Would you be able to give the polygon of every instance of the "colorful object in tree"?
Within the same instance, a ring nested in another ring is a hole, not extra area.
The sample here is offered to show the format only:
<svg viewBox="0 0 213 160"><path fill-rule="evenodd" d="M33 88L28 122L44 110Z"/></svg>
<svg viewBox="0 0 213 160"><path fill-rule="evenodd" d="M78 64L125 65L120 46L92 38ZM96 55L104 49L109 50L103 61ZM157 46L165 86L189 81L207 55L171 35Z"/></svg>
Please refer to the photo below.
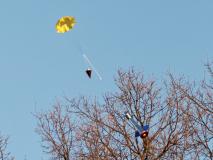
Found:
<svg viewBox="0 0 213 160"><path fill-rule="evenodd" d="M148 135L149 125L141 126L136 122L128 112L126 112L125 117L129 120L130 120L131 123L135 126L137 130L135 132L135 136L136 138L140 136L142 139L146 138Z"/></svg>
<svg viewBox="0 0 213 160"><path fill-rule="evenodd" d="M146 125L142 127L143 129L143 130L140 136L141 138L145 138L149 135L148 134L149 125Z"/></svg>

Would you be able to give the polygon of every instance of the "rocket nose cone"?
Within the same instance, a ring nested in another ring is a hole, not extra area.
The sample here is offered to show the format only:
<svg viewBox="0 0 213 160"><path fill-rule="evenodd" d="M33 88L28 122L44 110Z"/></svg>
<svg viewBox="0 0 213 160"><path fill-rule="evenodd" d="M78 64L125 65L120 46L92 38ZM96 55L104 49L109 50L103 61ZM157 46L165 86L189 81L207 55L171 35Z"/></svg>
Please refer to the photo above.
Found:
<svg viewBox="0 0 213 160"><path fill-rule="evenodd" d="M88 69L85 71L89 78L91 78L92 70L90 69Z"/></svg>

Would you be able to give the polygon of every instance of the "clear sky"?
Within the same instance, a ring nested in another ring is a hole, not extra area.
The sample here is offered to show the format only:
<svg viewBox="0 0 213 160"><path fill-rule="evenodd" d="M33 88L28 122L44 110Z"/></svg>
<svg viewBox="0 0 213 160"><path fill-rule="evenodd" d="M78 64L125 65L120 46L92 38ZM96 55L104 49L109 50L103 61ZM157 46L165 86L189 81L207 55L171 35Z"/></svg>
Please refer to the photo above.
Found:
<svg viewBox="0 0 213 160"><path fill-rule="evenodd" d="M192 79L200 80L204 75L204 64L208 59L213 60L213 0L180 0L176 1L172 0L12 0L1 0L0 7L0 85L0 131L10 136L9 149L16 158L18 160L24 159L25 155L29 160L38 160L45 156L41 151L40 142L40 138L34 131L37 123L31 113L35 111L46 110L59 99L63 100L62 96L77 97L81 95L92 96L101 96L104 92L112 91L115 87L113 80L118 68L127 69L132 66L138 71L143 71L147 76L152 75L160 80L169 71L179 74L184 74ZM60 17L66 15L71 15L75 17L77 22L73 30L62 35L55 32L55 24ZM103 79L101 82L95 74L90 81L85 74L85 70L88 66L79 50L79 43L85 54L89 57L93 64L100 73Z"/></svg>

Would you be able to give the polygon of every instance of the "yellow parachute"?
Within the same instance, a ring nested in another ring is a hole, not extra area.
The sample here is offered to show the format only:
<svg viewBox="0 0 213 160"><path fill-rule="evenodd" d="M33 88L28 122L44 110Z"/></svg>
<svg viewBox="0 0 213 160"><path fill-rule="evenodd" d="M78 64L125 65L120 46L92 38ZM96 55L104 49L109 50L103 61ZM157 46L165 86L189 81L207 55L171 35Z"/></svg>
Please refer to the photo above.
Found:
<svg viewBox="0 0 213 160"><path fill-rule="evenodd" d="M73 28L76 23L75 18L71 16L63 16L65 17L61 17L56 24L55 29L56 27L56 31L59 33L63 33L68 31Z"/></svg>

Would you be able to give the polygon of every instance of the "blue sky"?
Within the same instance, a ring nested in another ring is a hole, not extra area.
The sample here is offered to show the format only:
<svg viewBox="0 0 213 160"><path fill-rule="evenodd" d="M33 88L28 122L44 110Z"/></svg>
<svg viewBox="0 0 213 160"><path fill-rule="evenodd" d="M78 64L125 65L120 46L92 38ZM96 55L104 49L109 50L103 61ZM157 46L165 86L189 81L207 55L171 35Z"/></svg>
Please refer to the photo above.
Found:
<svg viewBox="0 0 213 160"><path fill-rule="evenodd" d="M47 110L56 101L64 96L73 97L77 97L81 95L92 96L100 96L104 93L116 89L113 80L118 68L127 69L132 66L138 71L142 71L148 76L153 75L158 79L164 78L167 71L170 71L178 75L184 74L191 79L200 80L204 75L204 64L208 59L213 61L213 0L181 0L177 1L167 0L131 0L44 0L24 0L14 1L10 0L4 1L2 0L0 4L0 18L1 22L0 31L0 116L0 131L10 136L9 149L17 159L24 159L25 155L28 159L35 160L45 157L41 150L40 143L40 139L34 131L36 126L36 122L32 114L35 110ZM55 24L60 17L65 15L71 15L75 17L77 22L73 30L65 34L61 35L55 32ZM104 80L100 81L96 75L89 81L84 71L89 66L85 62L79 49L79 44L83 49L84 53L88 56Z"/></svg>

